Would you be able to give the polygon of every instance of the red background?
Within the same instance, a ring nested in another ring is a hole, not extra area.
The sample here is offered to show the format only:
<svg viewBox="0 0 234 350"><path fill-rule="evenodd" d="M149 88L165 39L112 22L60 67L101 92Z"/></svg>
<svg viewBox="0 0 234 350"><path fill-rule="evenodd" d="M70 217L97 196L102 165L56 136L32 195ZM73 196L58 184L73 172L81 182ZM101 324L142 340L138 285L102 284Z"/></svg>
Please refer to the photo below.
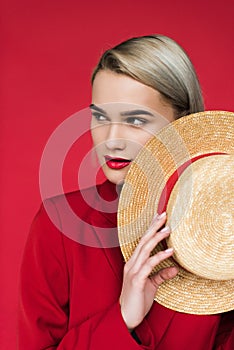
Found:
<svg viewBox="0 0 234 350"><path fill-rule="evenodd" d="M0 327L0 348L6 350L16 349L16 309L18 294L18 273L24 244L33 217L40 203L38 176L40 158L46 142L53 130L66 118L89 104L91 95L90 78L91 71L103 50L131 36L155 33L166 34L177 40L188 52L198 72L204 95L207 109L218 109L234 111L233 93L234 89L234 49L233 45L234 31L233 21L234 7L232 0L214 1L197 0L199 1L177 0L160 1L154 0L120 0L116 2L108 0L91 1L67 0L1 0L1 106L0 125L1 139L0 143L1 157L1 207L0 266L1 270ZM75 186L72 169L67 175L66 190L73 190Z"/></svg>

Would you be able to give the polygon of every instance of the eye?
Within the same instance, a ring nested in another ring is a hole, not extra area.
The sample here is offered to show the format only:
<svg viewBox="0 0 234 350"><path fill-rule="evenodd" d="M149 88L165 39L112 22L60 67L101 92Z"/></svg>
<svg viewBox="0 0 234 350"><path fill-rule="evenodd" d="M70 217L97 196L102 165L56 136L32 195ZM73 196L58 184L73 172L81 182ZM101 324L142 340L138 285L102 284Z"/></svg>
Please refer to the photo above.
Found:
<svg viewBox="0 0 234 350"><path fill-rule="evenodd" d="M99 122L104 122L108 121L108 119L104 114L97 112L92 112L92 116Z"/></svg>
<svg viewBox="0 0 234 350"><path fill-rule="evenodd" d="M147 124L148 120L144 119L145 118L135 117L129 117L126 119L126 123L129 124L133 125L134 126L145 126L143 125Z"/></svg>

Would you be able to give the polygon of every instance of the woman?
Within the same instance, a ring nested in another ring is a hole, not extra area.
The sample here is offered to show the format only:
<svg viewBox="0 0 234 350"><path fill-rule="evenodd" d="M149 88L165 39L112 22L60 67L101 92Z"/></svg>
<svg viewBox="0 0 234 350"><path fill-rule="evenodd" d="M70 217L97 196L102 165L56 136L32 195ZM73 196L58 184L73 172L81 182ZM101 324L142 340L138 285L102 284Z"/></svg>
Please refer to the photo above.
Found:
<svg viewBox="0 0 234 350"><path fill-rule="evenodd" d="M95 349L151 349L164 350L169 349L192 350L231 349L230 322L224 322L230 315L221 315L203 316L182 314L165 308L153 301L159 285L165 280L175 277L178 270L174 267L163 269L149 280L148 275L159 262L174 254L170 248L150 258L150 252L159 242L170 234L169 226L162 228L166 222L166 214L156 215L151 225L135 250L130 260L124 265L120 248L112 243L117 240L116 219L117 203L116 199L130 165L145 142L164 125L182 116L203 110L203 102L199 84L191 62L180 46L168 37L157 35L153 35L131 39L104 53L92 76L92 136L97 155L107 180L103 184L85 190L81 192L77 191L66 196L67 201L80 220L79 235L87 237L90 244L80 244L78 239L74 241L62 233L64 216L61 197L52 198L46 202L47 212L43 205L34 220L26 246L21 271L20 309L19 330L19 349ZM103 228L110 231L110 235L102 236ZM48 206L52 215L47 216Z"/></svg>

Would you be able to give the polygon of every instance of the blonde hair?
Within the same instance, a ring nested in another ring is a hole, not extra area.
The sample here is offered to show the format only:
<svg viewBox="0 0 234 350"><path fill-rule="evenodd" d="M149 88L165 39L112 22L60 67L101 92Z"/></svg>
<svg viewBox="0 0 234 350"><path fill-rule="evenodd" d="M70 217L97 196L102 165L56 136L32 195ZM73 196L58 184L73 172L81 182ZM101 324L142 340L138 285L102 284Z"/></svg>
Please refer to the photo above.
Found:
<svg viewBox="0 0 234 350"><path fill-rule="evenodd" d="M172 105L176 113L176 118L193 113L203 111L204 107L203 99L200 86L196 72L188 56L182 48L171 38L161 35L151 35L132 38L104 52L99 61L92 75L92 83L97 73L101 70L110 70L117 73L126 75L146 85L151 87L160 92L164 99Z"/></svg>

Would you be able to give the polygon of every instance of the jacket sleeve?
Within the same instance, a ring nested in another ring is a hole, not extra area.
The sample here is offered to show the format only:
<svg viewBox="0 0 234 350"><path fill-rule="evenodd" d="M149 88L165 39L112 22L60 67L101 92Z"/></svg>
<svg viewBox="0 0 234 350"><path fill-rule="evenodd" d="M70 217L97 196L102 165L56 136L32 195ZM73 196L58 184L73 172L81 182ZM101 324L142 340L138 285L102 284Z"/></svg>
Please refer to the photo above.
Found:
<svg viewBox="0 0 234 350"><path fill-rule="evenodd" d="M234 310L233 310L222 315L219 327L216 338L214 350L233 350L234 348Z"/></svg>
<svg viewBox="0 0 234 350"><path fill-rule="evenodd" d="M142 327L144 335L143 344L139 345L135 339L129 333L121 315L119 303L117 302L111 305L101 312L94 314L80 323L70 328L69 325L69 277L66 256L64 249L63 236L50 220L43 206L42 205L32 224L25 248L20 273L20 277L18 331L18 350L41 350L45 349L50 350L101 350L129 349L133 350L146 349L154 349L153 336L147 321L143 322ZM54 214L57 215L54 208Z"/></svg>

